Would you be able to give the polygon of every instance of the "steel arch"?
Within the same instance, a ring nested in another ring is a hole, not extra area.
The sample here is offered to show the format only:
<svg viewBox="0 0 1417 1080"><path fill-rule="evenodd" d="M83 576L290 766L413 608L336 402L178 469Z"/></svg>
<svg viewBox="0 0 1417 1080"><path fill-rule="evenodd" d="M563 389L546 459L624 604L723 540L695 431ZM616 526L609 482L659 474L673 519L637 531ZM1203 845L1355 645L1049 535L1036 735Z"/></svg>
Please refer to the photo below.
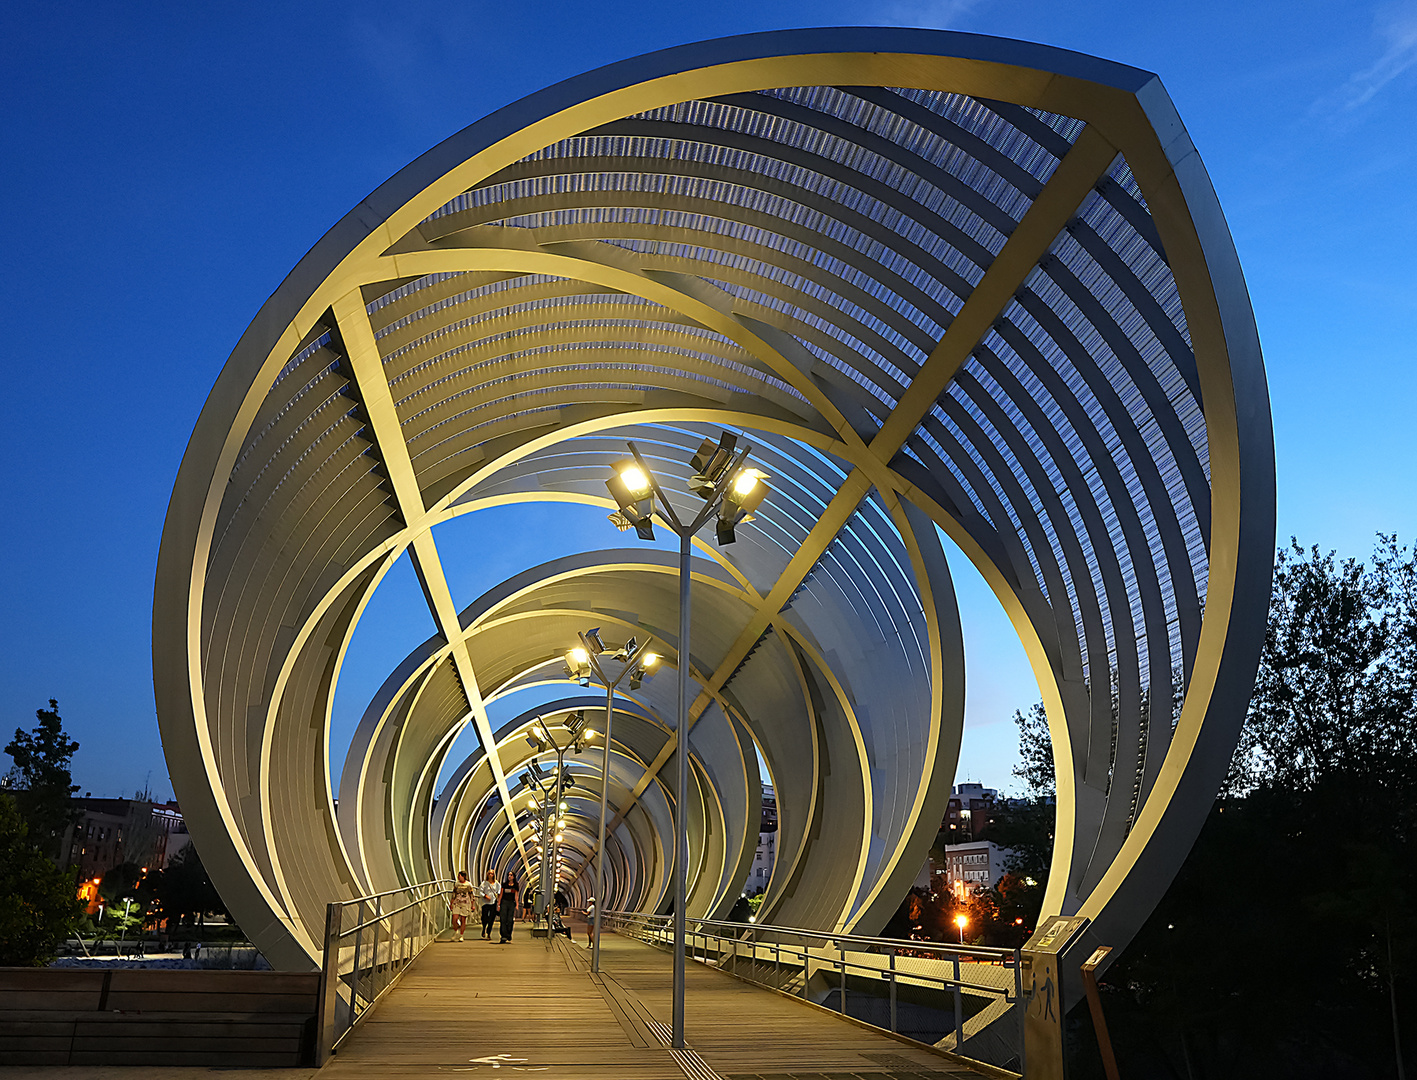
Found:
<svg viewBox="0 0 1417 1080"><path fill-rule="evenodd" d="M670 645L662 564L616 551L532 571L458 612L431 531L447 519L516 500L603 503L602 467L629 434L652 443L667 473L707 429L741 428L773 463L776 494L736 549L698 560L693 744L700 764L698 855L719 820L721 850L700 867L695 904L708 913L731 896L750 832L757 750L772 768L790 854L764 912L799 925L878 930L925 855L950 785L963 716L962 643L937 529L949 535L990 582L1027 648L1048 713L1058 774L1059 823L1045 909L1092 920L1080 947L1128 942L1166 887L1197 833L1235 743L1262 641L1274 532L1273 451L1265 373L1240 265L1208 176L1158 78L1146 72L1043 46L934 31L837 27L726 38L639 57L560 83L477 122L411 163L329 230L263 307L223 368L186 451L164 529L154 601L154 685L172 779L214 880L246 931L278 967L310 966L323 904L472 851L432 822L485 820L482 841L526 861L488 698L545 673L569 627L629 610ZM405 551L418 569L439 633L391 676L346 767L339 815L327 764L329 709L344 652L373 589ZM669 791L657 776L677 738L650 694L618 755L616 839L629 898L650 904L657 891L636 858L663 858ZM441 812L432 787L455 733L471 722L482 754ZM393 824L394 845L375 843L374 820ZM392 783L365 790L386 763Z"/></svg>

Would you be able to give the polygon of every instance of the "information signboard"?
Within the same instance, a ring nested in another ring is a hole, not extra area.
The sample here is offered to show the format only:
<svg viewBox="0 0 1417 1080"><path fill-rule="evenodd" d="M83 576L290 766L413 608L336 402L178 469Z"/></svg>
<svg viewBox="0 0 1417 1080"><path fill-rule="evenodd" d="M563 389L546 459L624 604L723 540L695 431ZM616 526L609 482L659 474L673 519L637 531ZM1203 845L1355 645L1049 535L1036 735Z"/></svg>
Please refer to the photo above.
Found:
<svg viewBox="0 0 1417 1080"><path fill-rule="evenodd" d="M1083 916L1053 916L1043 920L1022 950L1022 980L1025 1014L1024 1031L1026 1074L1030 1080L1064 1080L1062 975L1060 964L1061 955L1089 921Z"/></svg>

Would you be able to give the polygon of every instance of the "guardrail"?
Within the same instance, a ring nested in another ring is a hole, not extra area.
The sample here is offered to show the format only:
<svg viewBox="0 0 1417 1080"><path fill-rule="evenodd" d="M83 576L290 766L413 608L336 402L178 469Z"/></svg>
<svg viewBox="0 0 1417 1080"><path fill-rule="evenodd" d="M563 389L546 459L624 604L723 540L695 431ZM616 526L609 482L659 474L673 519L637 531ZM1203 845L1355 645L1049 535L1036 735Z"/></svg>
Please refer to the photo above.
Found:
<svg viewBox="0 0 1417 1080"><path fill-rule="evenodd" d="M447 899L454 884L451 880L437 879L425 883L328 904L321 979L316 1064L323 1064L386 991L391 988L414 958L451 924Z"/></svg>
<svg viewBox="0 0 1417 1080"><path fill-rule="evenodd" d="M839 991L838 1011L847 1016L848 975L888 984L889 1026L857 1020L900 1035L897 986L907 986L948 995L953 1008L954 1052L959 1055L965 1040L964 992L988 995L1009 1006L1022 1000L1022 970L1019 950L945 944L832 933L769 925L686 918L685 952L739 978L811 1001L813 978L824 999ZM602 915L603 926L655 945L673 947L673 917L610 910ZM1017 1009L1020 1069L1022 1073L1023 1009Z"/></svg>

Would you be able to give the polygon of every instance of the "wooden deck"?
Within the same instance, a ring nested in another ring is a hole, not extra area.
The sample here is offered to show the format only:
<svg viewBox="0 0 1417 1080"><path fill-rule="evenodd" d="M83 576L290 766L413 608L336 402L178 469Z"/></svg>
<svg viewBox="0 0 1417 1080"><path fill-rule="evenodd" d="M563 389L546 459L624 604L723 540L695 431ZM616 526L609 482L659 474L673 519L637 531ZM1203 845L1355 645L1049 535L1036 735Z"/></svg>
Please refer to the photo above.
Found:
<svg viewBox="0 0 1417 1080"><path fill-rule="evenodd" d="M319 1080L422 1077L451 1072L541 1073L557 1080L731 1080L973 1080L979 1077L930 1051L838 1018L829 1012L753 986L691 961L686 974L686 1037L691 1054L673 1053L667 1046L671 1013L672 962L669 953L608 933L602 943L602 976L589 974L585 932L549 947L519 923L513 941L505 946L477 939L431 945L318 1074ZM165 1080L215 1076L214 1070L86 1068L86 1080L157 1075ZM242 1070L243 1077L306 1080L317 1075L315 1069ZM0 1070L6 1079L28 1074L29 1069Z"/></svg>

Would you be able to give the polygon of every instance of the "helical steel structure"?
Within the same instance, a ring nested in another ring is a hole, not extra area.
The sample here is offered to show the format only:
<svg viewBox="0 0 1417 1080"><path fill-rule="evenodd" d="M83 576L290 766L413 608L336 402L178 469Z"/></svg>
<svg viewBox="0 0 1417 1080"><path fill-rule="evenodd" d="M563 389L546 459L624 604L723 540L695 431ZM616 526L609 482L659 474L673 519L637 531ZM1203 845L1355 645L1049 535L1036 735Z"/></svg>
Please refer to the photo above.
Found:
<svg viewBox="0 0 1417 1080"><path fill-rule="evenodd" d="M963 726L963 643L942 533L993 587L1028 653L1047 711L1057 767L1057 832L1044 912L1086 915L1089 942L1125 946L1167 887L1201 826L1238 737L1263 637L1274 537L1274 470L1268 395L1256 327L1233 243L1204 167L1156 75L1041 45L936 31L837 27L713 40L630 59L550 87L476 122L409 164L337 223L294 268L242 335L201 413L178 475L162 539L154 612L154 670L160 724L175 789L209 872L239 923L277 968L315 965L327 902L470 868L526 866L527 714L493 730L486 704L528 685L549 688L553 710L602 710L604 699L564 678L559 657L585 627L662 642L669 666L691 665L691 791L676 791L667 767L678 741L672 677L621 695L613 745L576 758L566 848L577 870L593 855L601 779L608 773L607 904L664 911L676 809L688 815L689 914L722 915L741 892L757 841L762 758L775 789L781 829L762 922L878 933L923 864L948 800ZM603 481L632 438L670 485L682 483L698 442L724 428L749 441L773 492L732 547L697 547L691 655L678 653L676 563L605 528L605 548L527 569L459 611L432 530L457 516L531 500L613 507ZM330 706L350 639L375 588L406 552L416 568L438 631L391 673L367 708L345 761L329 760ZM472 724L479 748L462 762L448 761L455 736Z"/></svg>

